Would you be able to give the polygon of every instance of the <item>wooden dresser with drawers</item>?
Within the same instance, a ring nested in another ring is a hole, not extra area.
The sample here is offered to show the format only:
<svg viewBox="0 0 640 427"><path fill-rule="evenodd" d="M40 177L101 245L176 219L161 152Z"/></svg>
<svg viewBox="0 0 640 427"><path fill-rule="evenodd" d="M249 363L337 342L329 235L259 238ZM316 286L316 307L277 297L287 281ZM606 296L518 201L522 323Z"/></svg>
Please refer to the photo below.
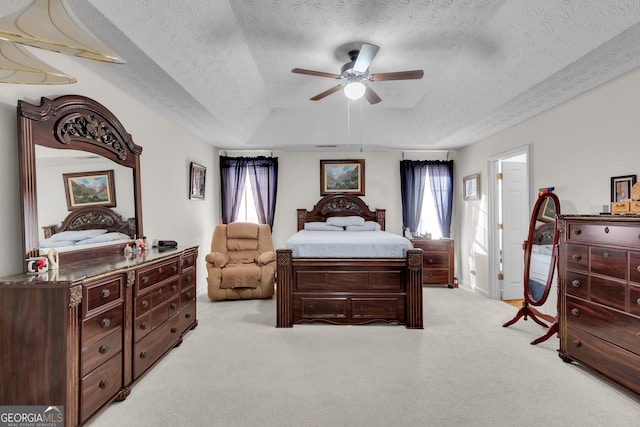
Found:
<svg viewBox="0 0 640 427"><path fill-rule="evenodd" d="M428 285L446 285L450 288L454 288L454 240L448 239L437 239L433 240L411 239L412 243L415 248L419 248L423 250L423 284Z"/></svg>
<svg viewBox="0 0 640 427"><path fill-rule="evenodd" d="M640 216L623 216L565 215L559 217L560 242L559 253L559 317L560 357L567 362L576 361L634 392L640 394Z"/></svg>
<svg viewBox="0 0 640 427"><path fill-rule="evenodd" d="M196 263L198 247L162 251L154 249L129 256L120 254L68 264L40 275L19 275L0 278L0 361L3 368L0 374L0 401L4 405L58 405L64 408L65 426L82 425L112 401L126 399L133 384L168 351L181 343L184 334L197 326L196 313Z"/></svg>

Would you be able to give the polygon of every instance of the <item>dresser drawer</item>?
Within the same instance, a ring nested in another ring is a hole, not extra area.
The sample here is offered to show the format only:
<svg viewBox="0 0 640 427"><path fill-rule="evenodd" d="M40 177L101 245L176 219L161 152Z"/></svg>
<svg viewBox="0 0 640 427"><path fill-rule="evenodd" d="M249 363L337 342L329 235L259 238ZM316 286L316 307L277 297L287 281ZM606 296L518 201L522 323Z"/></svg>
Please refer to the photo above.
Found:
<svg viewBox="0 0 640 427"><path fill-rule="evenodd" d="M423 252L423 268L430 268L428 267L437 268L448 268L449 262L449 258L448 253L427 252Z"/></svg>
<svg viewBox="0 0 640 427"><path fill-rule="evenodd" d="M122 353L120 352L86 376L81 379L80 389L81 397L81 414L80 418L84 421L105 404L111 401L122 387Z"/></svg>
<svg viewBox="0 0 640 427"><path fill-rule="evenodd" d="M303 270L294 271L297 277L296 284L296 291L331 290L341 291L346 288L356 290L396 291L401 291L402 287L402 279L400 270L376 270L362 266L362 269L353 269L346 271L327 271L326 268L316 269L311 268Z"/></svg>
<svg viewBox="0 0 640 427"><path fill-rule="evenodd" d="M616 311L594 304L584 301L567 298L567 325L583 330L591 334L607 341L612 342L621 347L640 355L640 318Z"/></svg>
<svg viewBox="0 0 640 427"><path fill-rule="evenodd" d="M629 308L629 313L634 314L632 315L640 316L640 286L629 285L630 291L629 293L630 297Z"/></svg>
<svg viewBox="0 0 640 427"><path fill-rule="evenodd" d="M104 281L93 282L87 285L84 289L83 294L84 292L83 299L86 301L84 315L94 310L99 309L103 306L111 302L122 300L123 278L122 274Z"/></svg>
<svg viewBox="0 0 640 427"><path fill-rule="evenodd" d="M634 252L629 252L629 280L636 283L640 284L640 253Z"/></svg>
<svg viewBox="0 0 640 427"><path fill-rule="evenodd" d="M568 221L566 231L566 240L574 242L582 242L608 244L619 246L637 245L640 244L640 227L632 225L628 225L618 224L614 225L610 224L594 224L576 223Z"/></svg>
<svg viewBox="0 0 640 427"><path fill-rule="evenodd" d="M179 325L179 316L174 316L134 345L133 354L133 376L135 380L142 374L169 349L176 344L180 336Z"/></svg>
<svg viewBox="0 0 640 427"><path fill-rule="evenodd" d="M185 289L181 292L180 301L180 306L182 307L191 302L195 300L195 296L196 294L195 289L195 285Z"/></svg>
<svg viewBox="0 0 640 427"><path fill-rule="evenodd" d="M93 316L82 321L82 348L87 347L92 345L106 336L123 327L123 306L121 304L103 312L98 313Z"/></svg>
<svg viewBox="0 0 640 427"><path fill-rule="evenodd" d="M300 304L300 313L302 319L327 318L339 318L346 319L348 315L347 311L348 305L348 298L308 298L302 297L299 302Z"/></svg>
<svg viewBox="0 0 640 427"><path fill-rule="evenodd" d="M625 350L613 344L599 339L588 333L572 327L568 325L566 335L563 341L565 342L564 351L572 358L592 368L616 382L636 393L640 393L640 356Z"/></svg>
<svg viewBox="0 0 640 427"><path fill-rule="evenodd" d="M122 329L118 329L118 330L92 345L81 350L81 362L82 364L81 377L86 375L98 366L122 350L122 344L123 338Z"/></svg>
<svg viewBox="0 0 640 427"><path fill-rule="evenodd" d="M591 275L590 282L590 301L596 302L622 311L626 310L626 285L624 282L609 280Z"/></svg>
<svg viewBox="0 0 640 427"><path fill-rule="evenodd" d="M588 299L589 293L589 276L586 274L570 271L566 271L566 281L565 290L568 295L571 295L585 299Z"/></svg>
<svg viewBox="0 0 640 427"><path fill-rule="evenodd" d="M190 253L183 256L182 269L183 272L188 269L195 267L196 258L196 254L194 253Z"/></svg>
<svg viewBox="0 0 640 427"><path fill-rule="evenodd" d="M179 269L179 258L175 258L168 261L154 265L154 266L141 269L136 272L136 282L137 290L139 291L173 277L178 275Z"/></svg>
<svg viewBox="0 0 640 427"><path fill-rule="evenodd" d="M188 329L193 326L196 321L196 301L190 301L187 305L181 308L179 316L180 322L180 331L183 333Z"/></svg>
<svg viewBox="0 0 640 427"><path fill-rule="evenodd" d="M449 271L441 269L436 270L432 269L427 269L423 268L423 283L428 284L449 284Z"/></svg>
<svg viewBox="0 0 640 427"><path fill-rule="evenodd" d="M566 263L568 268L585 271L585 272L589 270L589 246L566 244Z"/></svg>
<svg viewBox="0 0 640 427"><path fill-rule="evenodd" d="M352 312L352 318L357 319L376 319L397 320L399 321L404 318L404 303L398 298L377 298L373 299L363 298L354 298L351 300Z"/></svg>
<svg viewBox="0 0 640 427"><path fill-rule="evenodd" d="M191 286L195 286L195 282L196 270L194 269L189 269L181 275L181 282L180 284L182 289L184 289Z"/></svg>
<svg viewBox="0 0 640 427"><path fill-rule="evenodd" d="M626 251L597 247L591 247L590 259L591 263L591 272L607 276L624 280L626 277L627 255Z"/></svg>

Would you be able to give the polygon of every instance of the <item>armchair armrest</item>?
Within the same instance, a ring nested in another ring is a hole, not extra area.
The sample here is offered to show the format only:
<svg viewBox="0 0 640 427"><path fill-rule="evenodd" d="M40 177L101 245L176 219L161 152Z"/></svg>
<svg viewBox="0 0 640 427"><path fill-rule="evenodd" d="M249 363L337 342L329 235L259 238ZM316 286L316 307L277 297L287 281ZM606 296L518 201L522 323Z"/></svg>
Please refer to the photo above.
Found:
<svg viewBox="0 0 640 427"><path fill-rule="evenodd" d="M268 264L272 262L276 261L276 253L273 251L266 251L259 255L259 256L256 260L257 264L260 266Z"/></svg>
<svg viewBox="0 0 640 427"><path fill-rule="evenodd" d="M215 267L219 268L223 267L229 262L229 258L227 254L226 253L218 252L212 252L208 254L207 254L205 258L206 262L211 264Z"/></svg>

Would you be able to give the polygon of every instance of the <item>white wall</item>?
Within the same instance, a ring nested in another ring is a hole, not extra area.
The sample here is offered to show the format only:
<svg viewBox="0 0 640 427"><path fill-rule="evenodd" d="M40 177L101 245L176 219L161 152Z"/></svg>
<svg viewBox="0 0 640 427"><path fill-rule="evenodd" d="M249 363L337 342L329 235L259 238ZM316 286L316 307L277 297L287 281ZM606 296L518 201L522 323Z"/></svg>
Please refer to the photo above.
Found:
<svg viewBox="0 0 640 427"><path fill-rule="evenodd" d="M198 265L198 286L200 293L206 289L206 271L203 260L209 249L211 234L219 216L217 150L213 147L156 113L146 106L84 67L82 60L50 52L33 52L51 65L76 77L79 82L73 85L53 86L1 85L0 98L0 158L0 196L4 203L0 203L0 235L2 239L0 246L0 276L18 273L22 271L22 216L21 211L16 107L18 99L38 104L41 96L52 98L68 94L78 94L92 98L104 105L116 115L133 138L135 143L143 147L141 159L142 191L142 205L144 232L148 238L170 239L178 241L180 246L199 245L201 250ZM189 169L191 160L207 167L204 201L188 199ZM112 63L103 66L120 66Z"/></svg>
<svg viewBox="0 0 640 427"><path fill-rule="evenodd" d="M640 121L637 116L640 109L640 70L630 73L511 128L479 142L457 152L455 165L456 175L455 215L459 226L456 250L457 272L461 285L471 287L484 294L489 294L488 255L485 251L488 239L487 166L488 158L526 144L531 144L530 170L530 206L534 205L538 188L554 186L560 201L562 213L599 213L610 200L610 177L640 173L640 144ZM462 177L479 171L482 175L481 184L482 197L478 202L462 201ZM470 275L472 268L477 274Z"/></svg>

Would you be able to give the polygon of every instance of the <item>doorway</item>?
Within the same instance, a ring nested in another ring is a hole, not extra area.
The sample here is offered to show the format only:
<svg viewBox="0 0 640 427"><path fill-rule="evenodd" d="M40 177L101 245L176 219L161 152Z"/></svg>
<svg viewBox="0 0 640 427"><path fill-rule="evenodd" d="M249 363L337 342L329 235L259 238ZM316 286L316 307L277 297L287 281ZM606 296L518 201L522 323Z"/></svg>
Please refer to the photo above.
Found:
<svg viewBox="0 0 640 427"><path fill-rule="evenodd" d="M488 167L490 179L489 184L489 194L491 202L489 216L490 231L489 236L490 288L489 286L490 297L494 299L509 300L522 298L524 290L523 283L524 258L522 245L527 236L529 225L529 146L527 145L490 158Z"/></svg>

